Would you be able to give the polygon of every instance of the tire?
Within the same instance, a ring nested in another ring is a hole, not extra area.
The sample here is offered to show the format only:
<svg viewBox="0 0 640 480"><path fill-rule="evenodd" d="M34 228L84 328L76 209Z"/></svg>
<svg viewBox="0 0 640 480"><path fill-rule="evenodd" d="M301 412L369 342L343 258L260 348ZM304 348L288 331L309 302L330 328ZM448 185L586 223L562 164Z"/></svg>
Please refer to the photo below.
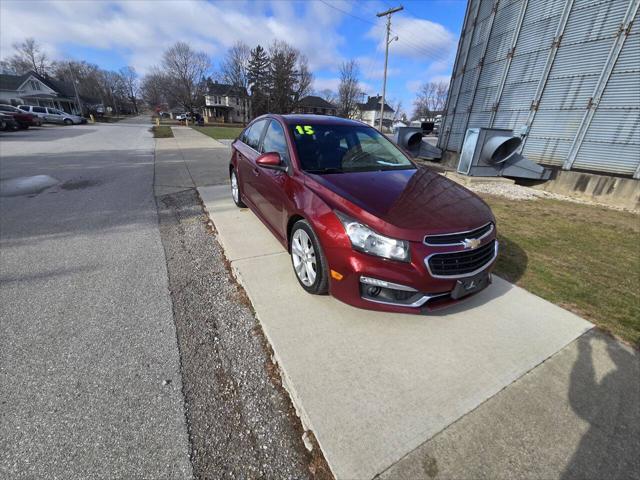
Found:
<svg viewBox="0 0 640 480"><path fill-rule="evenodd" d="M328 293L328 266L318 239L310 225L306 220L299 220L294 225L291 232L290 247L290 254L294 273L303 289L309 293L319 295L323 295Z"/></svg>
<svg viewBox="0 0 640 480"><path fill-rule="evenodd" d="M69 119L65 119L64 122L65 125L73 125L73 121Z"/></svg>
<svg viewBox="0 0 640 480"><path fill-rule="evenodd" d="M246 204L242 200L240 185L235 169L232 169L230 174L231 188L232 198L237 207L242 208L246 208Z"/></svg>

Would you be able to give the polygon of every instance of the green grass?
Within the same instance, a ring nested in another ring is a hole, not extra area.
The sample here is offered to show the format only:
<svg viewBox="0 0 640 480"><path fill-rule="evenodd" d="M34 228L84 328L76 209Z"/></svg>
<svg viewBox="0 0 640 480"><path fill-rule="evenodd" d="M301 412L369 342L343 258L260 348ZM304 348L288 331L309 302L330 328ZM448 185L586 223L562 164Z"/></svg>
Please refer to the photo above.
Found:
<svg viewBox="0 0 640 480"><path fill-rule="evenodd" d="M586 318L605 330L640 348L640 215L593 206L546 199L531 201L513 201L500 197L482 195L493 210L497 220L501 252L496 267L497 274L546 299Z"/></svg>
<svg viewBox="0 0 640 480"><path fill-rule="evenodd" d="M195 126L190 128L192 128L212 138L217 139L233 139L237 138L242 131L244 127L235 127L213 126L207 126L199 127Z"/></svg>
<svg viewBox="0 0 640 480"><path fill-rule="evenodd" d="M164 126L160 125L162 126L154 126L152 127L152 131L154 135L154 138L170 138L174 137L173 132L170 126Z"/></svg>

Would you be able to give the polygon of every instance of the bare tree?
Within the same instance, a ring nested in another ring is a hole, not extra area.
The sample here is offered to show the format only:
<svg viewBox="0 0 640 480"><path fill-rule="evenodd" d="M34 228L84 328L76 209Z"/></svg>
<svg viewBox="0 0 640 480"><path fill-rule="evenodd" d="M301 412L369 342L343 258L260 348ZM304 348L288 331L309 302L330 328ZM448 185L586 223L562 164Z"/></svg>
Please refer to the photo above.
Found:
<svg viewBox="0 0 640 480"><path fill-rule="evenodd" d="M52 65L46 53L42 50L41 46L34 38L30 37L19 43L14 43L13 47L16 53L7 59L2 61L0 65L3 71L9 72L20 75L32 70L41 75L48 75Z"/></svg>
<svg viewBox="0 0 640 480"><path fill-rule="evenodd" d="M166 102L169 107L173 107L168 100L166 94L168 87L168 79L159 69L154 68L142 78L140 87L141 95L143 100L150 108L155 109Z"/></svg>
<svg viewBox="0 0 640 480"><path fill-rule="evenodd" d="M210 60L206 53L193 50L187 43L179 41L164 52L162 65L166 76L171 86L171 90L167 92L175 101L189 111L193 110L204 101L204 96L206 88L206 78L211 66Z"/></svg>
<svg viewBox="0 0 640 480"><path fill-rule="evenodd" d="M325 100L330 103L336 105L338 100L338 95L332 90L327 88L322 90L318 92L316 92L317 95Z"/></svg>
<svg viewBox="0 0 640 480"><path fill-rule="evenodd" d="M229 48L221 67L221 72L223 81L234 86L247 89L249 82L249 63L251 56L251 49L243 41L239 41Z"/></svg>
<svg viewBox="0 0 640 480"><path fill-rule="evenodd" d="M414 101L414 111L413 118L425 118L434 114L434 112L441 112L445 108L448 91L448 83L444 81L437 82L427 82L421 86Z"/></svg>
<svg viewBox="0 0 640 480"><path fill-rule="evenodd" d="M120 69L119 73L121 77L127 96L133 107L134 112L137 114L139 113L138 108L137 98L139 91L139 82L137 73L134 67L128 66Z"/></svg>
<svg viewBox="0 0 640 480"><path fill-rule="evenodd" d="M351 60L342 63L340 70L340 82L338 90L338 115L347 118L353 117L357 104L362 92L359 82L359 66L356 60Z"/></svg>

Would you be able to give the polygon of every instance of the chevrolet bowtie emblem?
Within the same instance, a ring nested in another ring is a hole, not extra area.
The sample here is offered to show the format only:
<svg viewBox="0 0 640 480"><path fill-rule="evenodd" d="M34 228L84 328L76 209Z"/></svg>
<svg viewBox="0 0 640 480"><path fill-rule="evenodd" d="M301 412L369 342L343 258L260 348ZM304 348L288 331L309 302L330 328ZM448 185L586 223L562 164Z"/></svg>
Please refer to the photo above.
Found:
<svg viewBox="0 0 640 480"><path fill-rule="evenodd" d="M479 239L471 238L473 239L464 239L462 243L465 249L473 249L477 248L480 244L481 243Z"/></svg>

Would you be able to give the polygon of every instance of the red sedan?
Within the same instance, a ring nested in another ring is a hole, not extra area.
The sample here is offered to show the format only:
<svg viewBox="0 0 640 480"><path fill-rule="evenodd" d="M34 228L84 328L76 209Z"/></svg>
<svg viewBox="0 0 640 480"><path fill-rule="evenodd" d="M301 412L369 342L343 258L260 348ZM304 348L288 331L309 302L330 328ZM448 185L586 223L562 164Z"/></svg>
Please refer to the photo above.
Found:
<svg viewBox="0 0 640 480"><path fill-rule="evenodd" d="M472 192L425 167L417 166L397 147L375 129L360 122L333 117L306 115L267 115L255 119L233 144L229 169L233 199L237 206L250 208L290 253L293 269L302 288L313 294L331 293L336 298L354 306L387 311L417 313L446 305L478 292L492 283L490 273L499 252L494 217L488 206Z"/></svg>

